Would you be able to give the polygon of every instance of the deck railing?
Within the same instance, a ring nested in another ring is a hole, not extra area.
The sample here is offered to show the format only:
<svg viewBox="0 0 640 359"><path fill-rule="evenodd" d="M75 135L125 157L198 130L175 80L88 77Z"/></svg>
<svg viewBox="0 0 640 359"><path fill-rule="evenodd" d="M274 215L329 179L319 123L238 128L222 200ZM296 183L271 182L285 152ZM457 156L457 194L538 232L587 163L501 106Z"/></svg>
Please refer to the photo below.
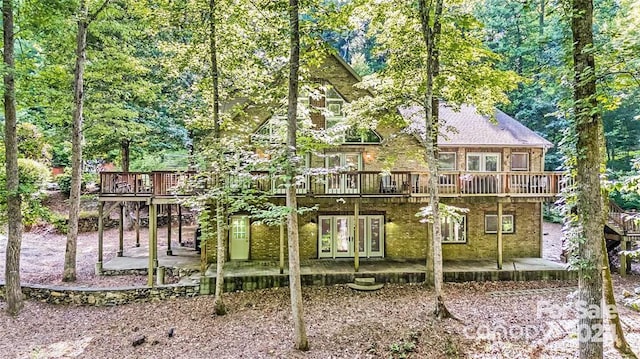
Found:
<svg viewBox="0 0 640 359"><path fill-rule="evenodd" d="M615 203L610 201L609 204L609 222L617 226L627 234L637 235L640 234L640 224L638 218L640 214L636 213L631 213L627 212L621 208Z"/></svg>
<svg viewBox="0 0 640 359"><path fill-rule="evenodd" d="M328 173L300 177L296 183L297 190L300 195L343 196L353 195L372 196L429 196L428 176L427 172L404 171L385 172L371 171L350 171L352 172ZM551 197L557 195L566 185L561 172L440 172L437 183L442 197L469 196L494 196L505 195L516 196ZM148 173L101 172L101 195L142 195L169 196L181 194L185 184L197 174L193 172L157 171ZM283 182L265 172L252 172L250 181L253 188L276 196L285 194ZM226 183L236 183L226 178ZM246 183L246 178L240 182Z"/></svg>
<svg viewBox="0 0 640 359"><path fill-rule="evenodd" d="M196 172L158 171L152 172L100 172L100 195L107 195L138 196L147 196L151 195L160 196L167 196L179 194L181 190L189 179Z"/></svg>

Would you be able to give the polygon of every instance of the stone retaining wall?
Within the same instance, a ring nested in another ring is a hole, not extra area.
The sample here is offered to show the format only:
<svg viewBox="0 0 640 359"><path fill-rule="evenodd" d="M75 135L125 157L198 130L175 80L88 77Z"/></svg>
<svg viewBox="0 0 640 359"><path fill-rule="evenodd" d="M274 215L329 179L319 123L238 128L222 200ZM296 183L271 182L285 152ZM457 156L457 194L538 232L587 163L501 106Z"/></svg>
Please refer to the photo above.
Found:
<svg viewBox="0 0 640 359"><path fill-rule="evenodd" d="M162 300L170 298L187 297L193 297L199 295L199 285L166 285L154 287L98 288L52 287L33 284L21 287L26 299L32 299L51 304L68 304L98 306L110 306L119 305L137 302L144 302ZM0 299L4 300L5 294L5 284L0 281Z"/></svg>
<svg viewBox="0 0 640 359"><path fill-rule="evenodd" d="M91 232L96 232L98 229L98 217L96 213L95 217L91 215L85 217L79 218L78 230L80 233ZM104 220L104 228L115 228L119 226L119 219L117 218L106 217ZM183 225L193 225L195 221L193 214L183 214ZM158 215L158 226L161 227L168 225L168 217L165 215ZM142 217L140 221L141 228L148 228L148 217ZM172 223L177 229L178 225L178 215L172 215ZM64 220L65 225L68 224L68 219Z"/></svg>

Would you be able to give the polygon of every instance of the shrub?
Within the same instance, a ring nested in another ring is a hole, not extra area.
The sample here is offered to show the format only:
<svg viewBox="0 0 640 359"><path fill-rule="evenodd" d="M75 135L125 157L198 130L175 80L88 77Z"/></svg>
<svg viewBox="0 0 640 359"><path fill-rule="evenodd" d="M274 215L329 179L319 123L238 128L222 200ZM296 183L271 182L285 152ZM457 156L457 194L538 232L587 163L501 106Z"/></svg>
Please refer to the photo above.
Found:
<svg viewBox="0 0 640 359"><path fill-rule="evenodd" d="M70 195L71 184L72 172L71 174L72 169L69 167L67 167L64 173L56 177L56 180L61 191L68 196ZM87 183L93 180L94 175L86 173L82 175L81 190L85 190Z"/></svg>
<svg viewBox="0 0 640 359"><path fill-rule="evenodd" d="M22 200L22 206L23 224L28 228L36 223L41 219L46 220L50 217L50 212L46 207L42 205L42 197L46 194L42 191L49 178L49 169L43 164L30 159L19 158L18 161L18 166L20 182L19 189ZM0 211L2 216L0 223L6 222L6 175L5 164L2 162L0 170Z"/></svg>
<svg viewBox="0 0 640 359"><path fill-rule="evenodd" d="M30 123L18 123L17 128L18 149L20 157L46 162L48 163L51 160L50 147L46 142L42 133L38 127Z"/></svg>

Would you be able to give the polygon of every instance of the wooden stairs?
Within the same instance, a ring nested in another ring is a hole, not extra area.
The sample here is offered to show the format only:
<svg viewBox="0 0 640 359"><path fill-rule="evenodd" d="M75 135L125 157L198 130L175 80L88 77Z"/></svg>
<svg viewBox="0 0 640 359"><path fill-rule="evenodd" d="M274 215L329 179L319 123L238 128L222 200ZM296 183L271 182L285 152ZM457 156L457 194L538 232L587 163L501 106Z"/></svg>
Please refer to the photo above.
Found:
<svg viewBox="0 0 640 359"><path fill-rule="evenodd" d="M605 233L605 237L609 240L620 240L625 236L628 241L640 241L640 213L631 212L627 212L620 208L617 204L610 202L609 205L609 217L606 225L609 229L609 233Z"/></svg>

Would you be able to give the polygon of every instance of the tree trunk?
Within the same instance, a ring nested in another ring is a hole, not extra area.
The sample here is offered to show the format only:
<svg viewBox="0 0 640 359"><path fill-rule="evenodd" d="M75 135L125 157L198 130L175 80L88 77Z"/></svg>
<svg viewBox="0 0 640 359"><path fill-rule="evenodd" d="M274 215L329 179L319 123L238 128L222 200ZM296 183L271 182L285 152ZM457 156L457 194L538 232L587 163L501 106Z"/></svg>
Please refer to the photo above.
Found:
<svg viewBox="0 0 640 359"><path fill-rule="evenodd" d="M209 35L210 45L210 53L213 101L213 116L214 128L213 133L216 143L218 152L218 157L221 167L224 162L224 157L222 154L219 111L219 75L217 59L216 24L216 0L209 0L210 22L210 31ZM214 310L216 315L223 315L227 313L226 307L223 301L224 277L224 266L226 257L225 234L224 228L226 215L222 199L218 198L216 201L216 233L217 243L216 266L216 281L214 301ZM222 176L218 175L216 181L217 186L222 186L223 184L221 180Z"/></svg>
<svg viewBox="0 0 640 359"><path fill-rule="evenodd" d="M224 266L226 257L226 253L224 225L225 212L223 208L222 202L219 200L217 201L216 216L217 247L216 264L216 281L214 301L214 309L216 315L226 315L227 310L222 298L224 287Z"/></svg>
<svg viewBox="0 0 640 359"><path fill-rule="evenodd" d="M593 50L593 34L592 30L593 10L592 0L572 0L572 21L574 73L574 99L577 140L576 150L577 154L577 214L583 235L578 244L579 266L579 285L578 306L588 308L602 308L602 275L601 270L603 256L601 242L604 228L603 201L601 193L600 178L601 167L603 160L601 154L602 138L602 123L600 115L597 111L595 68ZM579 337L579 358L600 358L604 355L602 337L595 335L602 332L603 324L602 316L583 315L579 319L578 327Z"/></svg>
<svg viewBox="0 0 640 359"><path fill-rule="evenodd" d="M63 281L76 281L76 257L80 200L82 167L82 133L84 93L83 82L84 70L86 59L86 37L88 25L88 12L86 0L81 0L78 15L78 29L76 41L76 61L74 73L74 102L72 136L72 172L71 187L69 203L69 224L64 263Z"/></svg>
<svg viewBox="0 0 640 359"><path fill-rule="evenodd" d="M443 283L442 250L442 239L439 207L438 176L438 146L437 141L439 129L439 100L433 95L434 79L439 73L439 60L438 43L441 27L440 19L443 8L442 0L436 1L433 22L433 28L430 27L430 9L427 5L425 0L419 0L419 7L423 37L427 51L426 82L426 91L424 102L426 134L425 139L425 155L429 173L429 180L430 202L432 217L432 235L433 279L435 294L435 306L434 315L439 319L452 317L445 305L442 287Z"/></svg>
<svg viewBox="0 0 640 359"><path fill-rule="evenodd" d="M3 59L5 68L4 77L4 100L5 134L4 141L5 145L6 165L7 212L8 226L8 238L7 243L5 269L7 312L13 316L17 315L23 306L23 299L20 280L20 255L22 236L21 198L19 191L19 179L17 159L18 152L16 127L17 123L15 89L14 42L13 19L13 4L11 0L3 0L3 28L4 50Z"/></svg>
<svg viewBox="0 0 640 359"><path fill-rule="evenodd" d="M297 114L298 82L298 75L300 55L299 12L298 0L289 0L290 48L290 65L288 91L288 104L287 151L288 169L286 179L286 205L289 209L287 220L289 263L290 298L291 302L292 316L294 322L295 346L298 350L307 351L309 347L304 318L300 272L297 201L295 181L294 179L297 174L298 162L296 158Z"/></svg>
<svg viewBox="0 0 640 359"><path fill-rule="evenodd" d="M128 173L130 169L130 147L131 141L127 139L123 139L121 142L121 154L122 170L124 173Z"/></svg>
<svg viewBox="0 0 640 359"><path fill-rule="evenodd" d="M624 357L629 358L637 358L637 357L629 345L625 338L620 319L614 295L611 272L609 264L608 254L606 248L606 239L602 236L603 266L604 296L604 302L608 312L616 314L609 314L608 322L613 338L613 345ZM615 309L609 312L609 308L613 308Z"/></svg>

